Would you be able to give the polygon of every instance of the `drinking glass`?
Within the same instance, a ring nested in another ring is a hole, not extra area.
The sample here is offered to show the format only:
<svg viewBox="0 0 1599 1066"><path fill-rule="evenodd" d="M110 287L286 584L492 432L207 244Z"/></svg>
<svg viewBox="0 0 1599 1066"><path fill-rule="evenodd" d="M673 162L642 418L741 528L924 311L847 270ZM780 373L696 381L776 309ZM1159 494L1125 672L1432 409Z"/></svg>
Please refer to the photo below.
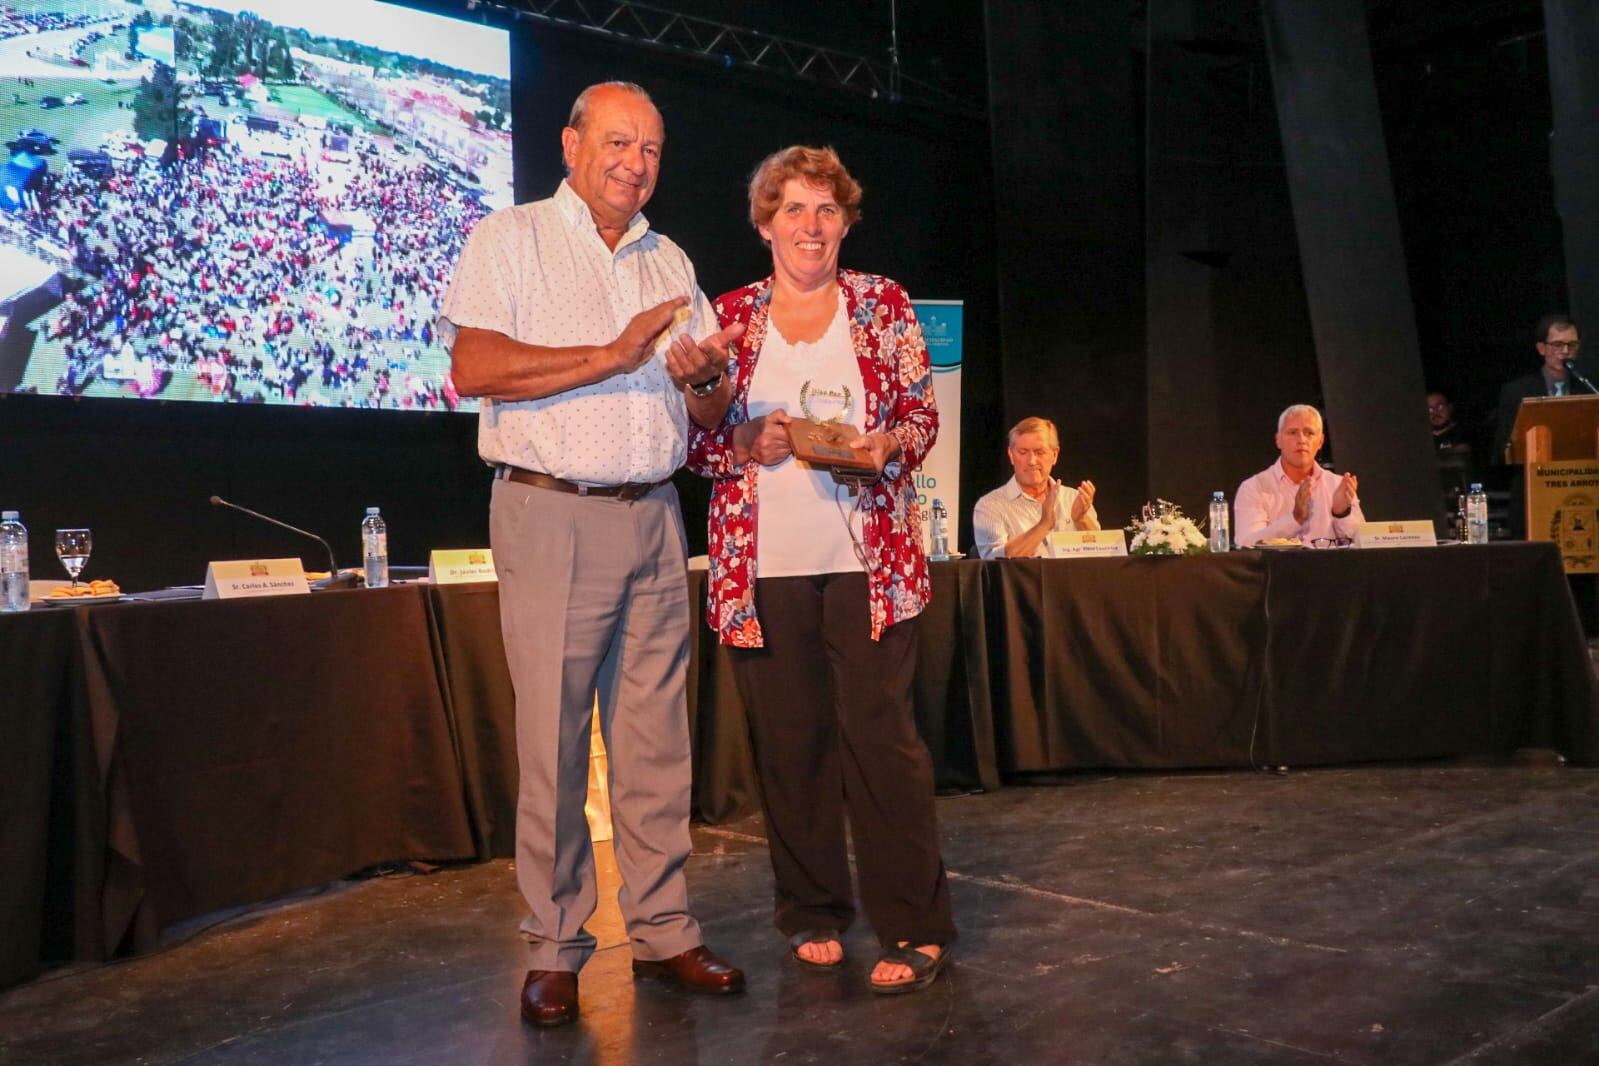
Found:
<svg viewBox="0 0 1599 1066"><path fill-rule="evenodd" d="M91 554L92 538L90 529L60 529L55 532L55 551L62 564L72 579L72 589L76 589L79 575L84 568Z"/></svg>

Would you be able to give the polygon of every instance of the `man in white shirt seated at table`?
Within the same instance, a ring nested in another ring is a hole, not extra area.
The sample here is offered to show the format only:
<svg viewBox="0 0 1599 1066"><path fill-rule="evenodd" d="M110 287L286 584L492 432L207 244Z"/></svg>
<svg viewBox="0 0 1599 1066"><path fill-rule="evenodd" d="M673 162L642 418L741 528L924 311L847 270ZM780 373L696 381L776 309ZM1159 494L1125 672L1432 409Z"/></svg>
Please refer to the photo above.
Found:
<svg viewBox="0 0 1599 1066"><path fill-rule="evenodd" d="M1276 463L1241 483L1234 499L1234 531L1238 547L1252 547L1260 543L1297 541L1305 544L1351 539L1364 519L1357 496L1358 480L1353 473L1335 474L1317 465L1316 456L1324 442L1323 421L1316 407L1294 404L1281 413L1275 440L1281 455Z"/></svg>
<svg viewBox="0 0 1599 1066"><path fill-rule="evenodd" d="M1073 490L1052 478L1051 472L1060 454L1057 427L1048 419L1032 417L1021 420L1009 433L1007 451L1015 476L1000 488L981 497L974 510L975 551L983 558L1024 558L1048 554L1045 548L1049 535L1056 530L1098 530L1101 524L1093 507L1094 484L1086 479Z"/></svg>

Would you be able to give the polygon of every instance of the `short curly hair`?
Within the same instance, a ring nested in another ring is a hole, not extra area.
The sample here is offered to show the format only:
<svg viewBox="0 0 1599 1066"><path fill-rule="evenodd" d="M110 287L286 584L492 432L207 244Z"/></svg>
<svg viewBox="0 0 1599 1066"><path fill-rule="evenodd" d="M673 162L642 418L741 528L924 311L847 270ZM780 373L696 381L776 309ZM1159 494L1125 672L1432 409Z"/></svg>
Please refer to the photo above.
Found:
<svg viewBox="0 0 1599 1066"><path fill-rule="evenodd" d="M815 187L827 188L843 211L845 224L852 225L860 218L861 186L848 172L833 148L794 145L769 155L758 165L751 177L749 188L750 221L757 229L770 223L781 203L783 188L788 180L798 178Z"/></svg>

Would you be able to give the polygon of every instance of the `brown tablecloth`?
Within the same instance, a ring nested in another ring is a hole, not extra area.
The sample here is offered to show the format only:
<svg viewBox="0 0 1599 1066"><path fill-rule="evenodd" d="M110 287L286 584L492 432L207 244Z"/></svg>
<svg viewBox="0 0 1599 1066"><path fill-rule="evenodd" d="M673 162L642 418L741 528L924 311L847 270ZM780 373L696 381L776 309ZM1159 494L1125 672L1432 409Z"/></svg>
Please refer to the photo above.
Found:
<svg viewBox="0 0 1599 1066"><path fill-rule="evenodd" d="M516 800L514 705L499 632L495 584L356 591L223 603L177 602L42 609L0 620L0 880L0 987L30 977L43 959L99 958L148 946L164 926L222 907L272 898L389 860L481 858L512 854ZM1007 775L1086 768L1302 765L1500 753L1549 746L1584 764L1599 758L1599 725L1586 646L1553 545L1516 544L1372 552L1239 552L1213 557L935 563L933 603L922 618L915 709L941 788L997 788ZM705 574L690 574L696 614L689 682L696 817L721 822L759 809L743 714L724 653L700 620Z"/></svg>
<svg viewBox="0 0 1599 1066"><path fill-rule="evenodd" d="M66 943L43 943L47 923L59 938L64 929L59 914L46 923L47 887L59 896L70 893L70 884L59 877L49 881L52 814L63 821L71 816L51 790L72 772L64 757L58 767L58 752L68 750L65 734L71 729L72 702L69 696L73 617L68 613L39 616L0 614L0 989L37 974L41 955L58 959L73 954L69 929ZM60 832L56 842L72 838L69 832Z"/></svg>
<svg viewBox="0 0 1599 1066"><path fill-rule="evenodd" d="M1107 767L1146 768L1323 764L1505 753L1527 746L1551 747L1589 764L1599 755L1591 666L1558 554L1550 544L1519 544L1369 551L1242 551L1216 556L1000 562L988 567L989 653L999 763L1002 774Z"/></svg>
<svg viewBox="0 0 1599 1066"><path fill-rule="evenodd" d="M475 855L451 720L446 713L422 587L225 602L176 602L47 609L1 619L0 648L30 665L11 674L29 682L0 718L27 740L26 804L5 806L2 861L27 867L27 900L6 900L8 980L26 977L37 964L38 942L47 957L101 958L150 946L165 926L228 906L270 899L394 859L466 859ZM13 963L10 929L35 942L35 958Z"/></svg>

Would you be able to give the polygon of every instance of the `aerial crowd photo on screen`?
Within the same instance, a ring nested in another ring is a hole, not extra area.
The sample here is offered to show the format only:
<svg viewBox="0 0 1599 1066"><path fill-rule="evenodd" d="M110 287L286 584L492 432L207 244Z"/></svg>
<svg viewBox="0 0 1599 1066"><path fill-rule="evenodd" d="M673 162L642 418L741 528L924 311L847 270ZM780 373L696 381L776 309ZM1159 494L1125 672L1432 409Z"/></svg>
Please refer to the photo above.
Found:
<svg viewBox="0 0 1599 1066"><path fill-rule="evenodd" d="M448 355L432 325L451 269L476 221L512 201L509 47L505 32L368 0L200 0L4 0L0 10L0 246L0 392L416 410L471 410L450 385Z"/></svg>

